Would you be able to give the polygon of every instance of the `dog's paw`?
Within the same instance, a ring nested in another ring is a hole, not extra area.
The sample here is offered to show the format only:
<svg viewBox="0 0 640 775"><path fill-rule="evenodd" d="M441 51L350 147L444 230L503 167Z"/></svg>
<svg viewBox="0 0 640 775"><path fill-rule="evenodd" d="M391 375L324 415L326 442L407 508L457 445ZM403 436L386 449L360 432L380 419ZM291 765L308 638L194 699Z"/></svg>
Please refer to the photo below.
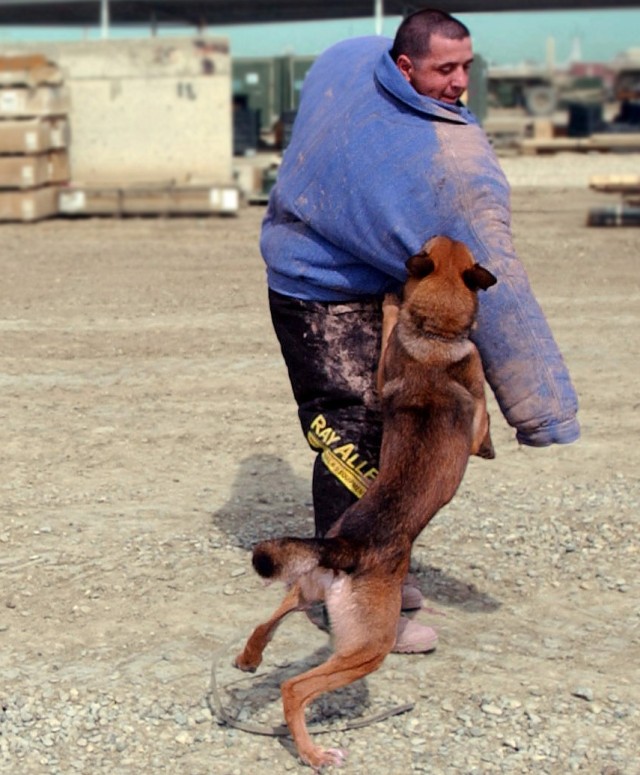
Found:
<svg viewBox="0 0 640 775"><path fill-rule="evenodd" d="M482 440L478 446L477 451L472 451L472 453L483 459L494 459L496 455L489 429L488 428Z"/></svg>
<svg viewBox="0 0 640 775"><path fill-rule="evenodd" d="M491 460L496 458L494 447L491 440L488 436L483 442L480 447L477 453L476 452L477 456L483 459Z"/></svg>
<svg viewBox="0 0 640 775"><path fill-rule="evenodd" d="M232 665L237 668L245 672L255 673L260 663L260 660L256 663L253 661L246 658L244 651L233 660Z"/></svg>
<svg viewBox="0 0 640 775"><path fill-rule="evenodd" d="M328 766L333 766L340 767L346 762L347 756L347 751L343 749L333 749L327 749L324 753L327 761L324 763Z"/></svg>
<svg viewBox="0 0 640 775"><path fill-rule="evenodd" d="M318 747L313 747L315 748L302 757L304 762L313 768L314 772L319 772L325 767L333 766L340 767L345 763L347 756L347 751L342 749L333 748L324 750Z"/></svg>

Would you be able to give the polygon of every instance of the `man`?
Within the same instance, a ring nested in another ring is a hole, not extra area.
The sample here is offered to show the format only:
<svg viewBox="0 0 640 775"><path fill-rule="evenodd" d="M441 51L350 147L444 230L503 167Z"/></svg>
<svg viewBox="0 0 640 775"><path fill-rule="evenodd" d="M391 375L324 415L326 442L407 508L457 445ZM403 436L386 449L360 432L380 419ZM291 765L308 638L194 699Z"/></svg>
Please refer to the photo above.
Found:
<svg viewBox="0 0 640 775"><path fill-rule="evenodd" d="M568 372L512 245L508 185L486 136L460 100L467 87L473 55L469 30L452 16L436 10L421 10L403 20L392 46L386 38L351 39L336 45L319 57L307 75L293 131L263 223L260 246L266 264L273 324L280 343L307 441L317 453L312 484L317 535L323 535L346 508L364 493L375 475L381 436L381 416L374 382L380 347L382 298L386 292L398 292L406 277L405 262L430 237L443 234L467 244L477 260L498 277L498 285L480 299L477 330L472 334L500 408L522 443L539 447L578 439L577 400ZM433 629L402 616L395 652L431 651L438 637ZM403 608L419 607L421 596L408 579L403 592Z"/></svg>

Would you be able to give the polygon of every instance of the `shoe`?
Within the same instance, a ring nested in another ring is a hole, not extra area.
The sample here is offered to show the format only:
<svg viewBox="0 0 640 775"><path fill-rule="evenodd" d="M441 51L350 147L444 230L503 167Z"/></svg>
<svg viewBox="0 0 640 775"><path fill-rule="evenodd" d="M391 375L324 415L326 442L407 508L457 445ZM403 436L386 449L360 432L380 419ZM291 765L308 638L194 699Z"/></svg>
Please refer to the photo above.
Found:
<svg viewBox="0 0 640 775"><path fill-rule="evenodd" d="M422 608L424 599L423 595L418 585L417 579L412 574L407 574L403 583L402 590L402 595L401 610L414 610Z"/></svg>
<svg viewBox="0 0 640 775"><path fill-rule="evenodd" d="M416 587L405 582L402 587L402 595L401 608L403 611L416 610L422 608L424 598L420 590Z"/></svg>
<svg viewBox="0 0 640 775"><path fill-rule="evenodd" d="M406 617L401 616L398 622L396 642L392 650L393 653L411 654L414 653L425 653L435 650L438 640L438 635L435 629L428 626L422 625L415 621Z"/></svg>

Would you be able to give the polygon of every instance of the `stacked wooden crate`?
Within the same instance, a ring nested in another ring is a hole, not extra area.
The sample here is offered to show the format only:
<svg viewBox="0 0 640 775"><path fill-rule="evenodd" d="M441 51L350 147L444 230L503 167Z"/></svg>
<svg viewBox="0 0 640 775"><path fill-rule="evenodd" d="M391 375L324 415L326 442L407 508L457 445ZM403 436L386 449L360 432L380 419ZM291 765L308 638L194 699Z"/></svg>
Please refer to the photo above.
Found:
<svg viewBox="0 0 640 775"><path fill-rule="evenodd" d="M235 214L239 206L239 188L233 177L231 102L231 58L227 38L199 36L195 39L180 37L144 38L92 41L41 42L37 52L64 72L64 87L69 97L71 182L59 189L58 214L67 218L101 215L176 215ZM11 57L33 54L32 44L14 43L0 51Z"/></svg>
<svg viewBox="0 0 640 775"><path fill-rule="evenodd" d="M60 186L70 180L68 149L68 94L59 68L40 54L0 57L0 221L34 221L58 214L58 194Z"/></svg>

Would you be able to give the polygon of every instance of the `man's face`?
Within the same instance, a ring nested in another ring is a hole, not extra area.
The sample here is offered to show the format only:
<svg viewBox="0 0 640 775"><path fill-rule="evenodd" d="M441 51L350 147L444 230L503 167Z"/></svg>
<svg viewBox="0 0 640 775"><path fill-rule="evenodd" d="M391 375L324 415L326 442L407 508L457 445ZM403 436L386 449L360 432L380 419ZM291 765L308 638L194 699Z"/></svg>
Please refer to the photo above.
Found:
<svg viewBox="0 0 640 775"><path fill-rule="evenodd" d="M405 55L399 55L397 65L404 78L409 82L418 93L448 103L455 104L467 89L469 78L469 70L473 60L472 44L470 36L460 40L450 39L435 34L430 37L430 52L426 57L419 59L411 59Z"/></svg>

